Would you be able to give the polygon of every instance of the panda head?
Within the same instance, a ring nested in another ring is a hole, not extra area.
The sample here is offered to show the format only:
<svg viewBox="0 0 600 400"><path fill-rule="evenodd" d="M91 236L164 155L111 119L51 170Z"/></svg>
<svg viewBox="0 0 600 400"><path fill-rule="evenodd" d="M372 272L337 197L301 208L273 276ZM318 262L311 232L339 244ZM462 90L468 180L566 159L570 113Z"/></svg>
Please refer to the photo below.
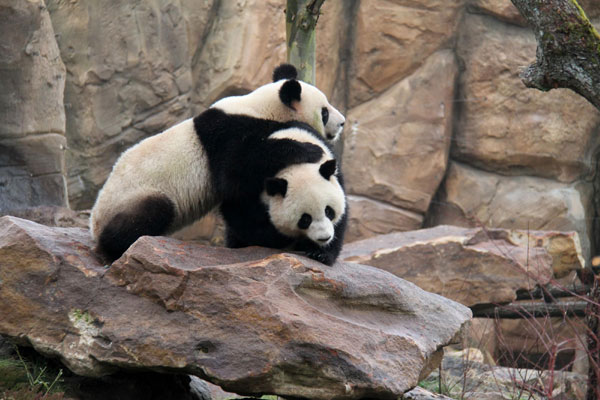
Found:
<svg viewBox="0 0 600 400"><path fill-rule="evenodd" d="M318 89L314 86L302 81L297 80L297 70L292 64L283 64L274 69L273 75L273 80L278 88L279 99L283 105L295 114L294 119L304 122L310 125L319 132L327 139L332 141L337 139L342 131L345 121L344 116L328 102L327 97Z"/></svg>
<svg viewBox="0 0 600 400"><path fill-rule="evenodd" d="M306 237L321 246L326 246L334 238L335 226L344 214L346 205L344 192L335 174L336 170L336 161L332 159L321 163L311 163L292 165L279 172L276 177L266 179L264 192L262 198L267 207L270 219L277 230L284 235L295 238Z"/></svg>
<svg viewBox="0 0 600 400"><path fill-rule="evenodd" d="M306 123L312 127L329 141L335 141L342 132L345 120L344 116L328 102L327 97L313 85L297 80L297 71L295 67L289 64L283 64L273 70L273 82L262 86L247 95L226 97L211 105L227 113L247 115L252 117L275 120L281 122L286 122L294 120Z"/></svg>

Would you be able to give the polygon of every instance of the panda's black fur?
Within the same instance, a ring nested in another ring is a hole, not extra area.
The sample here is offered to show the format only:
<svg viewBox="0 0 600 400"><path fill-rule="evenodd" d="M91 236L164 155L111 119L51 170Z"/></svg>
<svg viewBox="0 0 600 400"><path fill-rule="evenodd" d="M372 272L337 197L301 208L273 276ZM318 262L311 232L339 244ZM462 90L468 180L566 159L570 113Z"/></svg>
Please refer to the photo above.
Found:
<svg viewBox="0 0 600 400"><path fill-rule="evenodd" d="M105 255L112 261L120 257L129 247L134 242L142 235L156 236L164 234L168 229L175 217L175 206L171 200L166 196L162 195L151 195L140 200L135 206L134 211L130 210L120 212L113 216L101 233L98 238L98 250Z"/></svg>
<svg viewBox="0 0 600 400"><path fill-rule="evenodd" d="M240 115L230 115L218 109L208 109L193 119L195 131L208 159L213 190L218 202L227 199L238 204L243 204L247 192L261 191L264 179L274 175L280 170L287 166L300 163L312 163L321 159L323 152L321 148L313 144L286 139L268 139L269 135L280 130L293 127L299 127L319 136L309 125L294 121L284 123ZM175 217L174 205L167 196L154 195L142 199L132 211L121 212L112 217L98 238L98 249L112 260L118 258L138 238L143 235L161 235L165 233Z"/></svg>
<svg viewBox="0 0 600 400"><path fill-rule="evenodd" d="M282 64L275 68L273 72L272 80L275 82L284 79L290 79L297 80L297 69L293 65L289 64Z"/></svg>
<svg viewBox="0 0 600 400"><path fill-rule="evenodd" d="M273 176L282 169L290 165L304 163L313 163L319 161L323 155L323 150L314 144L287 139L268 139L274 132L293 127L298 127L311 133L322 142L318 134L309 125L295 121L283 123L240 115L229 115L218 109L209 109L194 119L194 127L207 156L213 188L221 202L226 200L236 202L245 201L249 194L262 191L264 179Z"/></svg>
<svg viewBox="0 0 600 400"><path fill-rule="evenodd" d="M323 137L334 139L339 135L344 124L344 116L329 104L325 95L313 86L296 80L297 71L292 65L282 65L273 71L273 83L264 85L247 95L224 98L212 105L210 109L195 118L184 121L135 145L120 156L97 198L90 217L90 230L99 250L112 261L119 257L139 236L169 234L203 216L225 199L232 201L244 200L246 189L254 192L263 185L264 177L273 176L280 169L296 163L313 163L321 159L324 153L318 145L287 139L268 140L268 136L276 131L297 127L309 132L324 143ZM301 120L315 125L316 131L313 127L291 120ZM329 118L317 116L327 109Z"/></svg>
<svg viewBox="0 0 600 400"><path fill-rule="evenodd" d="M228 247L233 248L252 246L260 246L281 249L288 249L305 253L308 257L327 265L333 264L341 251L347 224L347 210L334 227L334 238L324 247L307 238L293 238L285 235L278 231L271 221L267 207L260 199L261 189L253 188L242 203L235 201L226 200L221 203L220 210L226 224L226 243ZM338 172L336 176L341 186L344 187L342 173Z"/></svg>
<svg viewBox="0 0 600 400"><path fill-rule="evenodd" d="M328 265L333 264L341 250L347 222L347 211L335 226L335 238L324 247L306 238L291 238L279 232L271 222L267 208L260 198L261 193L265 190L265 180L274 176L285 167L295 164L317 162L323 156L323 150L314 144L287 139L271 139L267 137L276 131L293 127L300 128L308 132L326 148L333 152L331 146L309 125L298 122L281 123L242 116L227 115L216 108L205 112L194 119L196 130L208 157L213 184L219 194L220 210L226 224L226 243L228 247L235 248L251 246L260 246L281 249L288 248L292 250L304 252L309 257ZM328 180L335 171L335 161L331 160L334 166L326 172L321 168L322 177ZM340 171L335 175L343 189L343 178Z"/></svg>

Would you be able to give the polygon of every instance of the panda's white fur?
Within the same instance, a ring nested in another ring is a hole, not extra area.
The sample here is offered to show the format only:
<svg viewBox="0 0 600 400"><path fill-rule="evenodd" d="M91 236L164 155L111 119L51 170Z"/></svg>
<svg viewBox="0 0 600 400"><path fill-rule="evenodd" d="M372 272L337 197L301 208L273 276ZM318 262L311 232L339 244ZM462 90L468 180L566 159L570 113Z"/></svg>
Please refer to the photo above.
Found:
<svg viewBox="0 0 600 400"><path fill-rule="evenodd" d="M298 164L289 166L277 173L275 178L284 179L287 183L287 190L285 196L270 196L266 191L261 194L261 198L267 207L270 219L277 230L286 236L295 237L306 237L321 246L329 244L334 238L335 226L346 213L346 203L344 191L335 174L326 180L319 171L322 163L333 158L333 153L317 139L304 130L295 128L291 128L274 133L270 138L286 138L318 145L323 149L324 154L320 162ZM307 229L299 229L298 222L304 213L312 216L312 222ZM325 214L325 209L329 205L335 212L335 216L331 221Z"/></svg>
<svg viewBox="0 0 600 400"><path fill-rule="evenodd" d="M198 139L198 132L193 119L188 119L154 136L145 139L122 154L118 160L98 196L91 213L90 228L93 237L96 242L108 223L117 216L133 213L138 217L144 217L138 209L145 207L145 200L159 200L174 210L174 215L165 215L166 226L158 228L158 233L141 233L138 237L144 234L166 234L174 231L205 215L219 203L213 189L205 150ZM246 95L229 97L216 102L211 108L217 108L228 114L239 114L257 118L283 122L294 120L306 123L331 141L337 139L343 127L344 121L342 114L329 104L325 95L314 86L297 80L301 88L301 101L294 101L285 106L280 97L280 90L288 80L282 79L265 85ZM328 120L324 125L321 112L325 107L329 113ZM112 241L118 241L119 237L111 233ZM163 209L157 208L159 214Z"/></svg>
<svg viewBox="0 0 600 400"><path fill-rule="evenodd" d="M346 211L346 206L344 192L337 179L333 177L328 180L324 179L319 173L320 164L308 163L291 166L275 176L287 181L287 191L285 196L271 196L265 193L262 196L262 200L267 206L270 219L277 230L288 237L306 237L321 246L329 244L334 238L335 226ZM303 214L311 215L312 221L307 229L300 229L298 223ZM327 217L325 210L328 205L336 212L333 221Z"/></svg>
<svg viewBox="0 0 600 400"><path fill-rule="evenodd" d="M229 114L241 114L253 117L282 121L296 120L309 124L325 138L330 141L336 141L342 131L345 120L344 116L328 102L327 98L319 89L307 83L300 81L302 101L292 103L292 107L288 107L281 102L272 100L277 94L286 80L282 79L262 86L247 95L227 97L216 102L211 107L220 109ZM323 124L321 110L327 108L329 117L327 123Z"/></svg>
<svg viewBox="0 0 600 400"><path fill-rule="evenodd" d="M117 213L136 209L138 200L153 194L165 194L175 205L175 218L170 231L186 225L203 216L218 204L210 187L208 161L195 132L193 119L188 119L168 129L160 134L150 137L137 144L122 154L115 164L109 177L100 191L90 216L90 229L93 237L96 241L105 225Z"/></svg>

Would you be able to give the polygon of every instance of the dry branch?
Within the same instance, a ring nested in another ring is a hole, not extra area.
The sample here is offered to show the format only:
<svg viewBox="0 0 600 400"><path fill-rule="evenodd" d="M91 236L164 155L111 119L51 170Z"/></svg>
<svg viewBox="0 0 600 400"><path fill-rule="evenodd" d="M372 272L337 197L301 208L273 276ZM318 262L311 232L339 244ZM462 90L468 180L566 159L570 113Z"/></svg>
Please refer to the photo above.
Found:
<svg viewBox="0 0 600 400"><path fill-rule="evenodd" d="M473 317L495 318L506 319L521 319L534 318L555 317L574 316L581 317L585 316L585 312L588 302L584 301L573 301L571 302L550 303L538 302L526 302L514 303L506 305L497 305L476 306L472 307Z"/></svg>

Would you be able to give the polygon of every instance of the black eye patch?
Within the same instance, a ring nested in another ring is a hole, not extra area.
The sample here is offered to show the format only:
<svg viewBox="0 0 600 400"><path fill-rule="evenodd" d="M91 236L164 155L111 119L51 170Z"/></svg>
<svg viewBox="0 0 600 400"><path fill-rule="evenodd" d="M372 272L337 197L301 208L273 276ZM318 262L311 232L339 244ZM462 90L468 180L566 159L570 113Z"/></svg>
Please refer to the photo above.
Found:
<svg viewBox="0 0 600 400"><path fill-rule="evenodd" d="M310 214L304 213L301 217L298 222L298 227L301 229L307 229L310 225L312 222L312 218Z"/></svg>
<svg viewBox="0 0 600 400"><path fill-rule="evenodd" d="M333 220L335 217L335 211L330 206L326 206L325 210L325 214L328 219Z"/></svg>
<svg viewBox="0 0 600 400"><path fill-rule="evenodd" d="M326 125L328 121L329 117L329 112L327 108L325 107L323 107L321 111L323 124Z"/></svg>

